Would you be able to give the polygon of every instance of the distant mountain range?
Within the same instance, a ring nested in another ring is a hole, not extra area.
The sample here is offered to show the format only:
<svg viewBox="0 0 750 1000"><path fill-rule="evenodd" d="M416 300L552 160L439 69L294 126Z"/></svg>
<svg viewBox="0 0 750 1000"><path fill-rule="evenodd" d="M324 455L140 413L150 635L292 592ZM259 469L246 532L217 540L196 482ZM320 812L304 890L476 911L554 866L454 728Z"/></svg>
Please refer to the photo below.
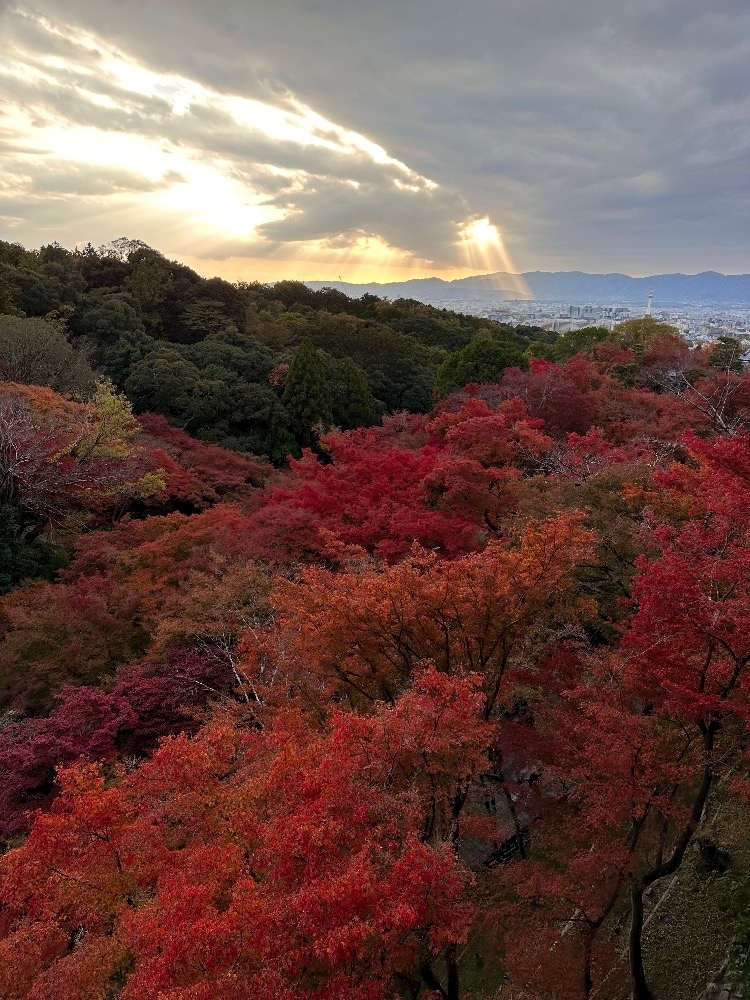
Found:
<svg viewBox="0 0 750 1000"><path fill-rule="evenodd" d="M530 292L528 298L543 301L581 303L646 303L649 292L653 292L655 308L669 304L750 304L750 274L726 275L711 271L691 275L678 273L655 275L639 278L617 273L599 274L576 271L564 272L531 271L518 275L499 272L447 281L437 277L388 283L355 284L346 282L306 281L310 288L336 287L355 298L367 293L392 299L409 298L431 303L470 299L491 302L501 299L518 299L518 277L522 278Z"/></svg>

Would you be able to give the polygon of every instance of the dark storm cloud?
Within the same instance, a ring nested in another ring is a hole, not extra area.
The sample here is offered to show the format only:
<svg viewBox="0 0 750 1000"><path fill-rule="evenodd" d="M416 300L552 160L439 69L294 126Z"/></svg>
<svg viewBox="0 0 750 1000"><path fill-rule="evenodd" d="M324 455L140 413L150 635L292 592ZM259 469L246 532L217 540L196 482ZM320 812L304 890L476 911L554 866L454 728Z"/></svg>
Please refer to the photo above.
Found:
<svg viewBox="0 0 750 1000"><path fill-rule="evenodd" d="M344 158L327 151L242 132L213 109L199 108L173 122L166 108L136 98L121 119L144 132L172 134L226 156L240 172L290 209L289 218L264 227L269 240L323 239L337 232L373 231L428 258L447 254L448 229L463 213L487 214L502 227L523 265L596 268L750 270L745 248L750 216L747 161L750 150L750 4L742 0L576 0L467 0L462 5L448 0L280 0L240 5L234 0L129 0L36 0L51 18L89 28L158 70L183 74L225 93L281 102L293 95L330 120L364 134L441 189L410 199L394 187L398 172L360 156ZM265 168L267 164L307 174L298 192Z"/></svg>

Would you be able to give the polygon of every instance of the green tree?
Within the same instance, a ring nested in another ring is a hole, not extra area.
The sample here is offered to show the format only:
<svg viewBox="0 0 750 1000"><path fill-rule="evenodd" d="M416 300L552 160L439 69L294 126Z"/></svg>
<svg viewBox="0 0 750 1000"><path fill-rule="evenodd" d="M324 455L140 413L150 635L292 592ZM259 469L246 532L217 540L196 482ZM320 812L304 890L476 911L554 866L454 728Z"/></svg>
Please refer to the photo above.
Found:
<svg viewBox="0 0 750 1000"><path fill-rule="evenodd" d="M181 316L181 322L191 333L204 337L214 334L220 334L225 331L230 333L237 332L237 325L227 314L223 303L216 300L201 299L186 306Z"/></svg>
<svg viewBox="0 0 750 1000"><path fill-rule="evenodd" d="M15 303L17 295L17 290L15 286L7 277L3 277L0 270L0 314L6 315L23 316L23 312L16 307ZM11 269L5 269L9 272Z"/></svg>
<svg viewBox="0 0 750 1000"><path fill-rule="evenodd" d="M269 352L250 338L248 350L212 337L198 344L180 345L155 342L156 347L134 364L125 382L125 390L139 412L152 411L163 415L195 437L233 449L267 455L278 464L296 449L295 438L289 433L287 412L266 380L272 361Z"/></svg>
<svg viewBox="0 0 750 1000"><path fill-rule="evenodd" d="M362 320L348 315L330 316L319 314L318 327L311 327L310 334L316 345L337 359L349 357L365 372L376 399L383 403L388 411L407 410L414 412L427 412L432 408L436 373L445 356L445 351L437 347L427 347L410 335L399 333L384 324Z"/></svg>
<svg viewBox="0 0 750 1000"><path fill-rule="evenodd" d="M376 405L370 384L365 373L352 359L348 357L339 362L332 359L328 375L333 397L332 410L333 424L345 430L372 425L376 419Z"/></svg>
<svg viewBox="0 0 750 1000"><path fill-rule="evenodd" d="M176 422L181 423L192 417L202 372L196 366L184 358L175 346L160 346L135 364L125 382L125 390L138 412L154 412L159 413Z"/></svg>
<svg viewBox="0 0 750 1000"><path fill-rule="evenodd" d="M713 367L737 373L742 373L742 365L740 358L743 352L742 344L735 338L728 336L720 336L714 345L709 357L709 364Z"/></svg>
<svg viewBox="0 0 750 1000"><path fill-rule="evenodd" d="M289 416L291 429L301 447L311 447L316 439L316 425L330 426L332 422L332 392L318 351L310 340L306 339L294 353L286 379L282 400Z"/></svg>
<svg viewBox="0 0 750 1000"><path fill-rule="evenodd" d="M603 327L591 326L569 331L562 335L552 344L545 344L541 342L535 342L529 350L529 355L542 358L562 364L580 352L586 352L598 344L608 339L611 335L610 331Z"/></svg>
<svg viewBox="0 0 750 1000"><path fill-rule="evenodd" d="M268 375L274 364L273 353L253 338L239 333L235 330L212 334L197 344L179 346L180 353L202 371L209 367L217 366L230 372L247 382L266 383Z"/></svg>
<svg viewBox="0 0 750 1000"><path fill-rule="evenodd" d="M204 423L195 430L193 423L189 423L187 429L202 440L213 441L233 450L267 455L275 464L282 464L289 455L296 451L296 442L289 430L286 410L269 385L250 383L237 379L233 381L214 382L213 387L215 394L210 399L206 396L202 400ZM224 403L221 411L218 405L210 420L205 418L211 403Z"/></svg>
<svg viewBox="0 0 750 1000"><path fill-rule="evenodd" d="M61 329L39 318L24 318L2 315L0 319L0 378L8 381L47 386L61 393L86 397L94 390L95 376L85 357L71 346Z"/></svg>
<svg viewBox="0 0 750 1000"><path fill-rule="evenodd" d="M25 579L37 575L40 568L40 555L36 549L24 542L19 522L17 508L11 504L3 503L0 507L0 594L4 593Z"/></svg>
<svg viewBox="0 0 750 1000"><path fill-rule="evenodd" d="M159 347L159 343L149 336L142 330L123 332L115 345L102 348L100 352L101 362L107 374L118 388L122 389L134 366Z"/></svg>
<svg viewBox="0 0 750 1000"><path fill-rule="evenodd" d="M130 274L123 283L123 287L134 296L140 307L142 319L147 331L153 335L157 335L162 331L163 325L162 313L168 296L173 287L174 282L169 270L168 263L161 255L151 251L135 263Z"/></svg>
<svg viewBox="0 0 750 1000"><path fill-rule="evenodd" d="M25 267L17 267L7 266L0 263L0 279L12 286L12 304L16 310L28 316L43 316L63 306L62 284L58 276L43 274Z"/></svg>
<svg viewBox="0 0 750 1000"><path fill-rule="evenodd" d="M436 382L437 391L443 397L470 383L499 384L507 367L516 367L526 370L529 366L528 360L515 345L494 340L484 335L480 335L463 349L448 356L438 370Z"/></svg>
<svg viewBox="0 0 750 1000"><path fill-rule="evenodd" d="M612 332L612 339L622 347L633 350L636 359L640 360L655 340L666 335L672 337L679 336L679 329L669 324L659 322L652 317L645 316L626 321L616 325Z"/></svg>
<svg viewBox="0 0 750 1000"><path fill-rule="evenodd" d="M38 264L38 255L35 251L27 250L18 242L11 243L6 241L0 240L0 264L4 264L16 268L21 268L34 269Z"/></svg>
<svg viewBox="0 0 750 1000"><path fill-rule="evenodd" d="M129 365L125 359L118 361L110 368L110 360L121 353L119 345L124 344L144 343L147 337L138 309L138 304L132 295L126 295L106 289L97 288L82 296L70 320L70 328L73 336L86 346L95 362L103 365L119 385L127 378L129 366L139 359L126 353L130 358Z"/></svg>

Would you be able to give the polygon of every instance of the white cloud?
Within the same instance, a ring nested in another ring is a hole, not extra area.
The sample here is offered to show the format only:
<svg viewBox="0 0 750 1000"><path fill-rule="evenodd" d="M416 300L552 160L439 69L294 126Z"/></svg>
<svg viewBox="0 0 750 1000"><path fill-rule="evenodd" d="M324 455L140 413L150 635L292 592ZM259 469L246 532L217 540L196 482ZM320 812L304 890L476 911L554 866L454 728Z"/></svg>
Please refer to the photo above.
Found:
<svg viewBox="0 0 750 1000"><path fill-rule="evenodd" d="M41 229L46 237L45 213L64 223L56 239L105 241L115 234L103 231L130 213L127 229L167 253L298 261L307 258L340 266L369 261L374 268L457 265L457 215L467 211L459 199L387 152L385 148L360 133L329 120L287 92L272 101L224 92L180 74L154 70L92 33L24 12L6 20L11 29L0 69L0 86L9 98L0 112L0 205L21 236L32 242ZM441 259L428 261L423 254L426 230ZM90 226L95 204L99 208L96 233L81 232L83 220Z"/></svg>
<svg viewBox="0 0 750 1000"><path fill-rule="evenodd" d="M5 15L1 30L25 51L30 73L0 79L7 98L37 116L55 115L78 126L141 136L159 152L169 147L176 171L189 182L197 162L230 184L215 209L217 220L236 196L248 209L274 209L273 215L254 223L268 262L284 251L293 262L305 248L318 253L340 238L356 245L358 233L372 234L394 248L395 261L452 266L462 261L457 229L487 215L524 266L600 270L748 270L750 115L750 8L745 0L592 0L466 0L461 5L449 0L276 0L272 3L242 4L229 0L32 0L53 23L84 25L91 41L87 49L68 28L55 33L38 21ZM132 233L150 239L144 224L199 252L252 254L252 243L235 235L253 220L239 212L233 233L208 225L191 196L181 203L182 220L167 207L140 211L134 198ZM1 208L8 216L26 218L23 201ZM25 133L17 143L33 148L35 138Z"/></svg>

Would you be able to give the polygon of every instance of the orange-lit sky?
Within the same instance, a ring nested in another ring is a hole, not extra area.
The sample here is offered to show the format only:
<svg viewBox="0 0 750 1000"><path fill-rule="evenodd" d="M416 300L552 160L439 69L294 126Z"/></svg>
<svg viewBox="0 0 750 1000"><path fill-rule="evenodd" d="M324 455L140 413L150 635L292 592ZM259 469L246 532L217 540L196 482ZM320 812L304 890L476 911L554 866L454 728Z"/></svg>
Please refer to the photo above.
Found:
<svg viewBox="0 0 750 1000"><path fill-rule="evenodd" d="M106 243L121 236L140 239L202 272L235 279L274 280L283 277L361 282L539 269L648 272L660 270L747 270L748 194L750 7L734 0L633 0L627 6L613 0L503 0L468 0L460 5L446 1L283 0L239 5L235 0L0 0L0 237L34 247L55 240L66 246Z"/></svg>
<svg viewBox="0 0 750 1000"><path fill-rule="evenodd" d="M0 69L0 82L12 98L2 108L3 168L0 187L6 207L1 217L5 237L31 243L57 240L65 245L104 242L124 233L142 239L206 275L219 273L231 279L319 278L344 276L349 281L390 280L439 274L450 277L514 268L495 223L477 215L463 199L394 157L374 140L324 117L290 93L278 93L265 100L215 88L181 74L155 69L93 32L21 10L7 16L10 39ZM354 202L341 217L346 227L333 232L330 225L310 226L302 238L284 238L284 225L305 213L301 203L317 198ZM411 215L415 229L428 225L433 232L434 256L423 255L401 220ZM384 225L378 226L370 203L376 198L382 207ZM357 225L356 201L362 196L363 225Z"/></svg>

